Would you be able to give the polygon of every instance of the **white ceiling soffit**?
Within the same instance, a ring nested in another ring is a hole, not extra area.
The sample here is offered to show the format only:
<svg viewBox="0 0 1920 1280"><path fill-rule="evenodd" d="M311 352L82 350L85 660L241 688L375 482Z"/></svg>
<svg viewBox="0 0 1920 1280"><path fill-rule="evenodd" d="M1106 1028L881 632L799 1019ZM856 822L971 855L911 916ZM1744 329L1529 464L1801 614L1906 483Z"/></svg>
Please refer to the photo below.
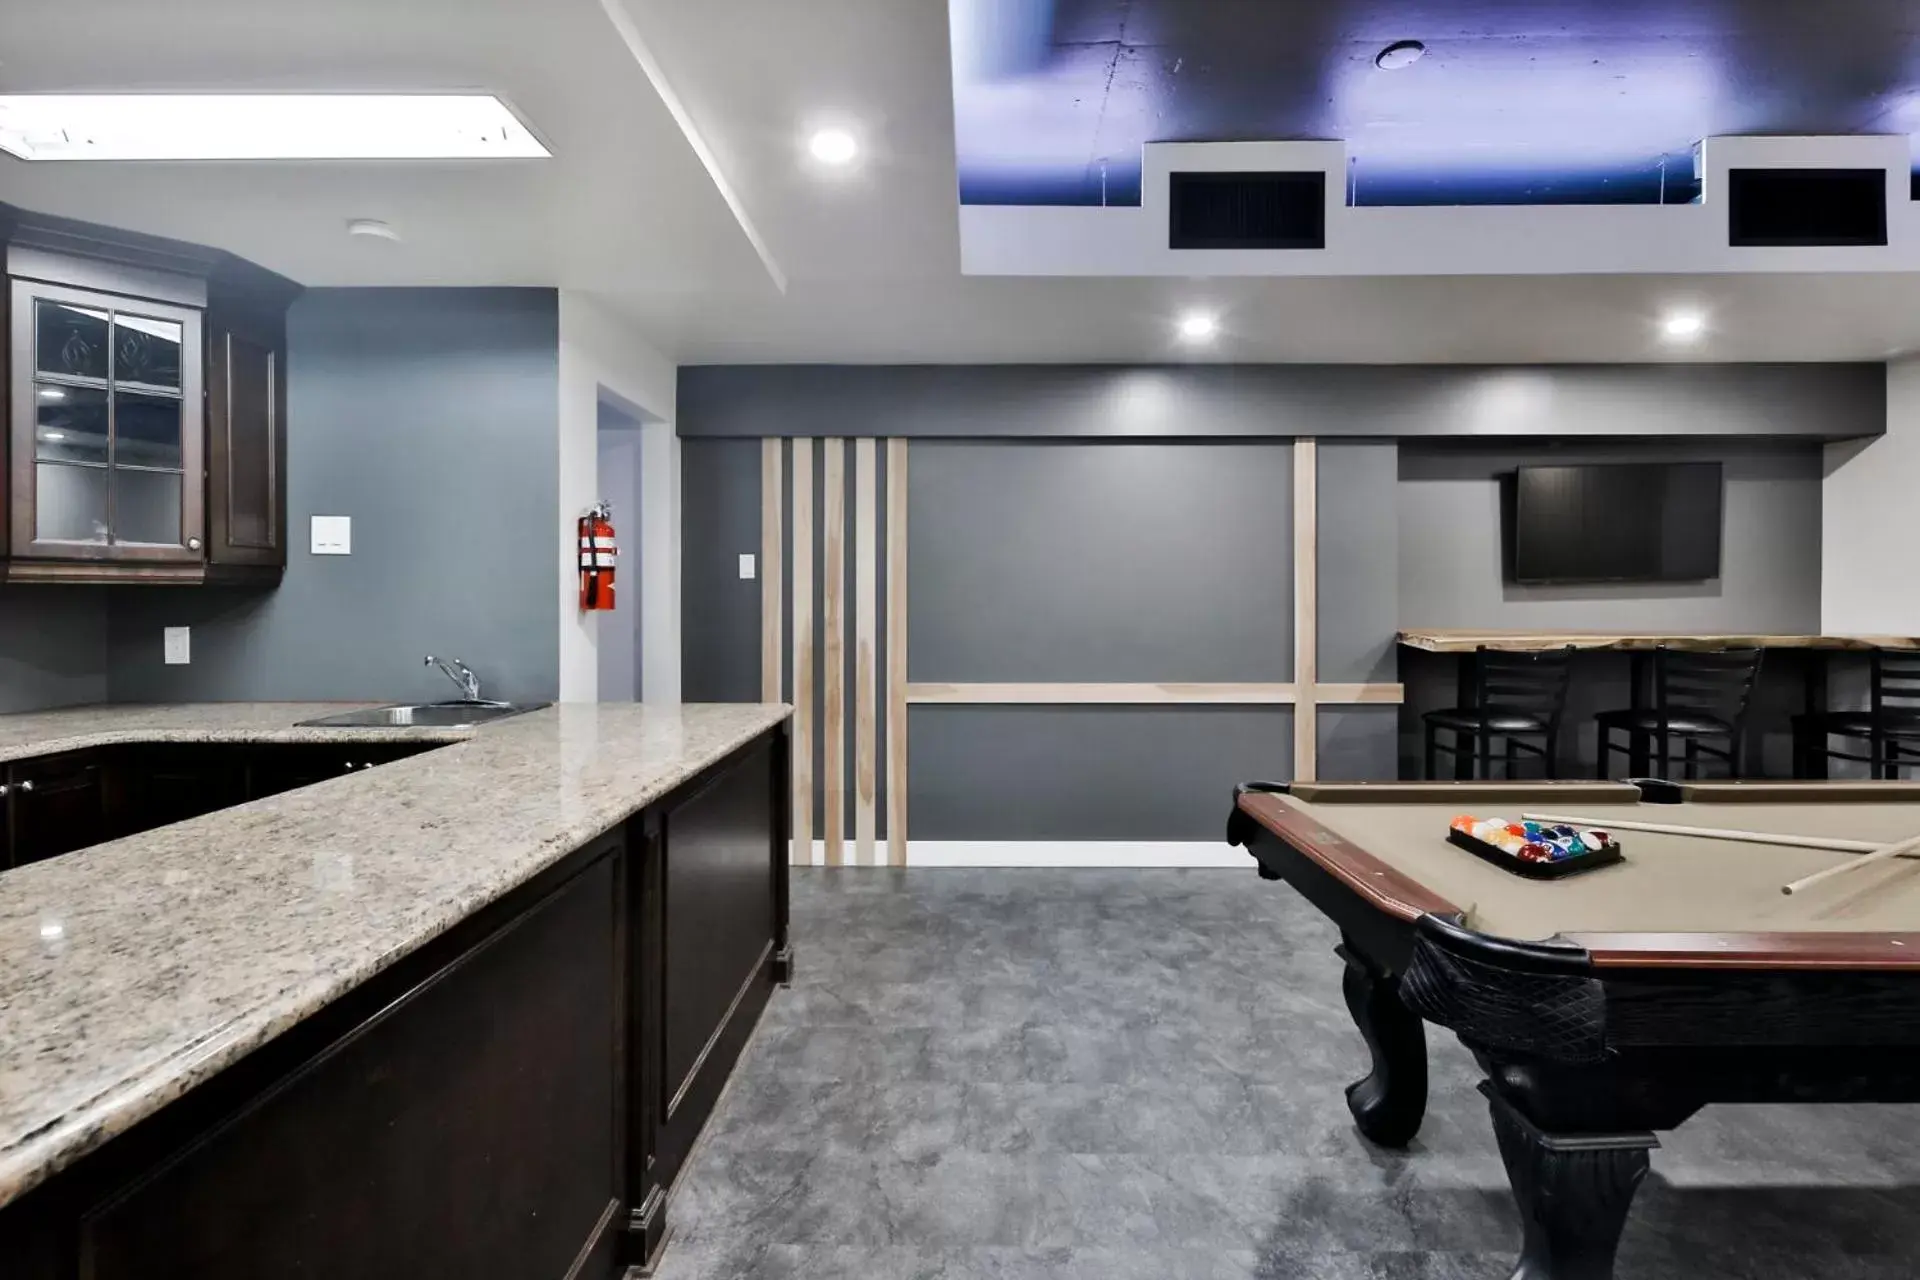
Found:
<svg viewBox="0 0 1920 1280"><path fill-rule="evenodd" d="M620 0L600 0L601 6L634 59L640 66L702 165L778 288L783 294L787 288L787 277L679 96Z"/></svg>
<svg viewBox="0 0 1920 1280"><path fill-rule="evenodd" d="M713 287L752 298L778 297L765 263L674 117L597 0L175 0L92 0L80 22L68 0L0 0L1 92L492 93L508 103L553 149L551 159L493 160L119 163L27 163L0 154L0 199L36 210L224 247L311 286L558 286L610 296L687 296ZM402 236L397 243L347 235L350 220L386 221Z"/></svg>
<svg viewBox="0 0 1920 1280"><path fill-rule="evenodd" d="M1920 270L1920 206L1910 198L1911 144L1906 135L1826 137L1732 137L1707 139L1701 146L1702 198L1691 204L1350 206L1346 197L1347 150L1340 142L1155 143L1143 148L1141 203L1130 207L965 205L960 210L963 268L969 275L1086 276L1375 276L1694 272L1872 272ZM1884 171L1887 243L1880 246L1738 247L1728 245L1728 171L1734 168ZM1312 249L1170 249L1170 173L1178 172L1319 173L1324 176L1325 246Z"/></svg>

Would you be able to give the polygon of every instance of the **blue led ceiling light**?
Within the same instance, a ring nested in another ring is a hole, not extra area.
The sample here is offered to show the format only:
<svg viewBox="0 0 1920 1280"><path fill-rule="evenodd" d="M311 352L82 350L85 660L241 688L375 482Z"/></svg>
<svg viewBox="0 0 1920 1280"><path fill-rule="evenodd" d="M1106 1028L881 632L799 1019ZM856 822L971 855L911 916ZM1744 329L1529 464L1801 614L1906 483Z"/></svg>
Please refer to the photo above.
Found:
<svg viewBox="0 0 1920 1280"><path fill-rule="evenodd" d="M959 193L966 204L1138 204L1142 146L1152 142L1343 139L1353 162L1356 204L1676 203L1692 198L1688 156L1702 137L1748 134L1920 133L1920 4L1899 0L1790 5L1774 0L1570 0L1396 5L1385 32L1378 0L1261 0L1260 4L1173 0L949 0ZM1425 38L1385 41L1404 31Z"/></svg>

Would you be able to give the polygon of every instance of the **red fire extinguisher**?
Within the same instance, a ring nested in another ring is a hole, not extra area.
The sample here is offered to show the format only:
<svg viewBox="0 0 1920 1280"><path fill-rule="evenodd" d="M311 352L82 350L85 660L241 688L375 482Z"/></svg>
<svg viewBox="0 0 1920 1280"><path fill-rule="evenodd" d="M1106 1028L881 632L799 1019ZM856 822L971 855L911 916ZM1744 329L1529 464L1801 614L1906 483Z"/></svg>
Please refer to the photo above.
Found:
<svg viewBox="0 0 1920 1280"><path fill-rule="evenodd" d="M580 606L583 611L609 611L615 609L615 562L618 554L609 503L600 502L578 520L580 588Z"/></svg>

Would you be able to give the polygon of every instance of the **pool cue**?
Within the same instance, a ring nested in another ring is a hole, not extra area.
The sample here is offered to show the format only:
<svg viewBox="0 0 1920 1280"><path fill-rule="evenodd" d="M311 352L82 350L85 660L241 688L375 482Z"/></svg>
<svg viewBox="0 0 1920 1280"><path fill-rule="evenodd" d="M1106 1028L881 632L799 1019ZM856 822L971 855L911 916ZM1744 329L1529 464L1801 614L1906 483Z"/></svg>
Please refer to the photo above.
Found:
<svg viewBox="0 0 1920 1280"><path fill-rule="evenodd" d="M1791 895L1850 870L1891 859L1920 849L1920 834L1903 840L1881 846L1864 855L1849 861L1840 863L1781 886L1781 893Z"/></svg>
<svg viewBox="0 0 1920 1280"><path fill-rule="evenodd" d="M1619 820L1569 815L1522 813L1522 821L1565 824L1608 831L1631 831L1824 850L1828 851L1867 854L1879 852L1886 846L1875 842L1703 827L1629 820Z"/></svg>

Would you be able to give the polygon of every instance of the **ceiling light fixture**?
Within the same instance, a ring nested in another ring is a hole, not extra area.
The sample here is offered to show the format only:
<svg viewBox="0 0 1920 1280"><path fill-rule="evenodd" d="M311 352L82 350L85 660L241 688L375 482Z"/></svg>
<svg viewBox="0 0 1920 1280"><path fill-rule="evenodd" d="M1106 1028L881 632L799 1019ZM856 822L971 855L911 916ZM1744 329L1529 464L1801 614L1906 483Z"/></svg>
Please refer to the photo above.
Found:
<svg viewBox="0 0 1920 1280"><path fill-rule="evenodd" d="M59 401L66 399L66 393L64 389L57 387L40 387L38 391L38 398L47 401Z"/></svg>
<svg viewBox="0 0 1920 1280"><path fill-rule="evenodd" d="M825 128L814 132L809 141L809 150L813 157L822 163L834 166L843 166L849 164L857 157L859 150L858 142L848 130L837 128Z"/></svg>
<svg viewBox="0 0 1920 1280"><path fill-rule="evenodd" d="M1211 341L1218 335L1218 319L1211 313L1200 311L1194 311L1181 316L1177 326L1178 334L1182 340L1192 343L1202 343Z"/></svg>
<svg viewBox="0 0 1920 1280"><path fill-rule="evenodd" d="M359 218L350 220L347 224L347 232L350 236L399 242L402 238L398 230L391 224L378 219Z"/></svg>
<svg viewBox="0 0 1920 1280"><path fill-rule="evenodd" d="M24 160L232 160L545 158L551 153L497 96L466 94L13 94L0 96L0 149Z"/></svg>
<svg viewBox="0 0 1920 1280"><path fill-rule="evenodd" d="M1682 342L1694 341L1704 333L1706 325L1705 317L1697 311L1680 311L1668 315L1662 322L1661 327L1664 335L1669 341Z"/></svg>
<svg viewBox="0 0 1920 1280"><path fill-rule="evenodd" d="M55 430L42 430L40 434L42 439L49 441L63 441L66 437L64 432Z"/></svg>
<svg viewBox="0 0 1920 1280"><path fill-rule="evenodd" d="M1397 70L1412 66L1422 58L1426 51L1426 46L1418 40L1400 40L1389 45L1376 55L1375 64L1378 68L1385 70Z"/></svg>

